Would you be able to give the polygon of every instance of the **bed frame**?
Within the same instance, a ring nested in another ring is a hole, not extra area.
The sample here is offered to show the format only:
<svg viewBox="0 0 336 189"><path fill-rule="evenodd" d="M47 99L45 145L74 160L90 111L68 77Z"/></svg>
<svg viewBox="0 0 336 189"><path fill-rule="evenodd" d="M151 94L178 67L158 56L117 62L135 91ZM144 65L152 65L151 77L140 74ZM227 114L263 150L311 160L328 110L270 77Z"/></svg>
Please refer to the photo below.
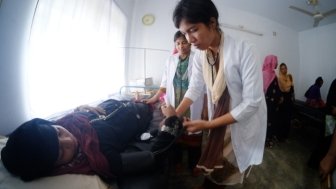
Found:
<svg viewBox="0 0 336 189"><path fill-rule="evenodd" d="M132 97L137 100L147 98L149 98L155 94L158 89L159 91L159 87L154 85L148 86L127 85L126 85L120 87L119 93L120 95L124 95Z"/></svg>

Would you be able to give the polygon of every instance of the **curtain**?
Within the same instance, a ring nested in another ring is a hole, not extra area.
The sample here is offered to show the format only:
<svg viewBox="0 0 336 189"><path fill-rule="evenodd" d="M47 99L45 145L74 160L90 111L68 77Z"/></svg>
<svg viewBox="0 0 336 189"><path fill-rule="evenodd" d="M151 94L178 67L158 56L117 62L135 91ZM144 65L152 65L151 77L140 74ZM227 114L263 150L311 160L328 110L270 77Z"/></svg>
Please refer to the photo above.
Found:
<svg viewBox="0 0 336 189"><path fill-rule="evenodd" d="M119 90L120 86L124 85L125 53L123 48L116 48L125 46L127 23L126 17L112 0L39 0L36 8L31 31L29 45L27 52L27 60L24 67L25 76L23 82L25 87L26 107L27 117L47 117L55 113L73 108L79 105L91 103L101 99L105 99L111 94Z"/></svg>

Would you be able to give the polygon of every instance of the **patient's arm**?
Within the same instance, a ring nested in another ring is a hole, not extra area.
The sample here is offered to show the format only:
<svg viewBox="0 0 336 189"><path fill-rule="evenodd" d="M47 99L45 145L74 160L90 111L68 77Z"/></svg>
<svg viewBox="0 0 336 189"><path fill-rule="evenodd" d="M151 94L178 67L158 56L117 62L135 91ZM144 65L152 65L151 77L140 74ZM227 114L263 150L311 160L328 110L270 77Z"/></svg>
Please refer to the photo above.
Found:
<svg viewBox="0 0 336 189"><path fill-rule="evenodd" d="M106 115L106 113L104 109L98 106L97 107L93 107L88 105L80 105L82 106L78 106L75 110L76 111L87 112L91 112L96 114L97 115Z"/></svg>

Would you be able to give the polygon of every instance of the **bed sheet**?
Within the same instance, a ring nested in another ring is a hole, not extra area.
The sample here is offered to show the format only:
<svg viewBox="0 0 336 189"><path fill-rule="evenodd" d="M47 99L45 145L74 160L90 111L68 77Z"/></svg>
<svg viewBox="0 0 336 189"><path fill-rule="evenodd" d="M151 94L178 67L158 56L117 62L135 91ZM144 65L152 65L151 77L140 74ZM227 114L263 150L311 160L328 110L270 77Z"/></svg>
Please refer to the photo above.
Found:
<svg viewBox="0 0 336 189"><path fill-rule="evenodd" d="M0 189L118 189L118 186L115 184L107 184L101 180L98 176L94 175L88 175L68 174L64 175L48 177L43 178L29 182L24 182L17 177L11 175L6 169L1 160L0 165ZM6 137L0 137L0 150L5 146L7 139Z"/></svg>

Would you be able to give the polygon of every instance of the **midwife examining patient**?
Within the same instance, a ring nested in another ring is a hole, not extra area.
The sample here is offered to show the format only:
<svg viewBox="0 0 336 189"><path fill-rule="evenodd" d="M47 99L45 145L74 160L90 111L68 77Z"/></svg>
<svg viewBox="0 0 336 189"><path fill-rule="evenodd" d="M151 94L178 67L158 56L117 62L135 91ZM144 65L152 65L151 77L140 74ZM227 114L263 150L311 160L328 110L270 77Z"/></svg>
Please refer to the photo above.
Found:
<svg viewBox="0 0 336 189"><path fill-rule="evenodd" d="M218 21L219 15L216 7L212 0L182 0L177 3L173 13L173 19L175 27L179 29L186 37L188 41L196 48L193 64L193 71L190 83L187 91L182 101L176 109L176 115L182 115L196 99L205 94L202 86L206 85L208 102L209 121L203 120L195 120L184 122L184 126L188 132L196 132L204 130L210 131L207 142L197 166L203 171L206 178L202 188L222 188L226 185L231 185L242 183L245 177L245 171L249 172L252 165L257 165L262 162L266 133L266 106L263 89L262 71L261 66L253 46L245 41L237 40L226 34L221 29ZM167 108L163 108L163 112L173 108L167 105Z"/></svg>

